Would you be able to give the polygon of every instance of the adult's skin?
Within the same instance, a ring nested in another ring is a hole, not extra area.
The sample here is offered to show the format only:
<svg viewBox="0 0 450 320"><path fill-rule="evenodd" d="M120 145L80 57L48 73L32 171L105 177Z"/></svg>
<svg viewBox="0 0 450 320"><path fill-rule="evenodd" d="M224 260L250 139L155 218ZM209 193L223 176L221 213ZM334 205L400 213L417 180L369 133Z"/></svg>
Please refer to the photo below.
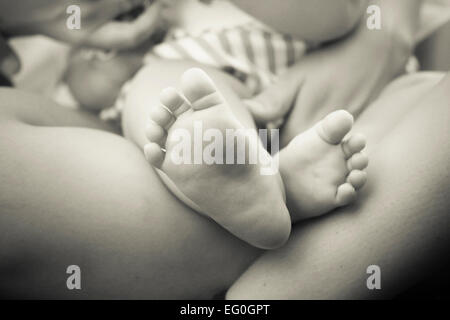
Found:
<svg viewBox="0 0 450 320"><path fill-rule="evenodd" d="M381 97L367 108L355 123L355 130L366 133L368 140L368 152L371 163L368 169L369 181L360 194L356 204L294 228L291 238L287 245L276 251L266 253L247 270L228 292L228 299L309 299L388 298L413 285L421 278L432 275L435 270L441 268L442 258L448 254L450 239L447 228L450 224L448 190L450 186L450 169L449 165L450 149L448 124L450 120L450 74L443 77L435 74L419 74L401 79L393 83ZM371 264L381 267L382 290L367 290L366 281L369 276L366 271Z"/></svg>

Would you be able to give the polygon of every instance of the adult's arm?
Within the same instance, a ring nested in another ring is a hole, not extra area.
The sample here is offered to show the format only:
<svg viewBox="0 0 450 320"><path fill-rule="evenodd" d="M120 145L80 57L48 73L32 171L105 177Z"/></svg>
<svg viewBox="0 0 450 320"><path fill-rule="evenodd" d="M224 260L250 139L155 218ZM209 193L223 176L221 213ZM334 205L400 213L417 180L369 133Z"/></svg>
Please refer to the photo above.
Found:
<svg viewBox="0 0 450 320"><path fill-rule="evenodd" d="M145 159L141 150L132 143L118 135L105 132L109 128L85 112L63 108L41 97L12 89L0 89L0 298L100 298L145 299L210 298L230 285L260 252L245 244L217 225L186 207L171 194ZM71 276L65 272L71 264L81 267L81 290L69 290L65 281Z"/></svg>
<svg viewBox="0 0 450 320"><path fill-rule="evenodd" d="M448 189L450 185L450 169L448 163L450 152L448 122L450 118L450 74L435 86L436 80L428 81L422 82L420 77L412 79L407 88L401 89L398 93L386 95L371 106L356 124L357 130L370 132L368 137L371 163L368 169L369 180L358 202L353 206L339 210L332 214L296 227L288 244L279 250L266 253L249 268L232 287L226 296L230 299L301 299L388 298L413 285L421 278L431 274L448 252L450 237L448 230L450 223ZM381 290L369 290L366 283L369 276L366 272L369 265L378 265L381 271Z"/></svg>
<svg viewBox="0 0 450 320"><path fill-rule="evenodd" d="M322 42L338 38L348 33L358 22L362 14L362 9L366 2L365 0L336 0L332 1L324 0L317 0L313 1L305 0L286 0L282 1L272 0L232 0L236 5L261 21L281 32L295 36L306 41Z"/></svg>

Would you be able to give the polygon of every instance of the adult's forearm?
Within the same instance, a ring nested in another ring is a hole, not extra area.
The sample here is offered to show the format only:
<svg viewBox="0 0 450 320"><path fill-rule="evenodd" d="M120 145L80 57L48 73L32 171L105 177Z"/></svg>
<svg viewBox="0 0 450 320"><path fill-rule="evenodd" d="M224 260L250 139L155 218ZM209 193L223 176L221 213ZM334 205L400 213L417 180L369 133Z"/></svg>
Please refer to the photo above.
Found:
<svg viewBox="0 0 450 320"><path fill-rule="evenodd" d="M7 298L156 298L209 298L230 284L258 254L257 250L245 244L214 223L193 212L174 197L167 189L136 146L121 137L98 130L85 128L96 128L92 121L69 110L55 105L43 98L11 89L0 89L0 295ZM66 268L71 265L78 265L81 269L81 290L68 290Z"/></svg>
<svg viewBox="0 0 450 320"><path fill-rule="evenodd" d="M280 250L268 252L247 270L228 292L228 299L290 299L313 298L319 299L362 298L385 298L393 296L431 273L448 250L450 238L447 230L450 219L447 213L450 204L447 193L450 183L448 159L450 153L448 124L449 114L448 102L450 98L450 76L448 75L420 101L413 97L417 91L417 86L401 93L402 99L384 97L373 104L373 110L382 118L394 107L406 110L403 121L396 122L394 130L390 129L372 153L368 184L362 192L362 197L358 204L294 229L290 242ZM378 265L381 269L381 290L369 290L365 283L369 276L366 272L368 265ZM365 125L370 127L374 119L369 117Z"/></svg>
<svg viewBox="0 0 450 320"><path fill-rule="evenodd" d="M286 0L282 1L276 0L232 0L236 5L254 17L281 32L293 35L303 40L318 42L326 41L336 39L343 36L351 31L355 26L361 17L366 0L335 0L331 1L325 0Z"/></svg>

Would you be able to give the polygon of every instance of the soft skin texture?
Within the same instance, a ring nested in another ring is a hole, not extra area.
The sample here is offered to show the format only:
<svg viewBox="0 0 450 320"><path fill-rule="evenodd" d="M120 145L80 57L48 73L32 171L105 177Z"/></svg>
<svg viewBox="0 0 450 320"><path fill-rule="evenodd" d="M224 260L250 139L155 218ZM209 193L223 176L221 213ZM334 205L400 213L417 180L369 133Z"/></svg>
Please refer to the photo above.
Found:
<svg viewBox="0 0 450 320"><path fill-rule="evenodd" d="M117 52L115 56L105 61L97 59L86 59L82 51L74 51L71 53L65 76L65 80L72 94L81 107L94 112L98 112L103 109L114 105L125 82L131 78L139 69L142 65L142 58L144 54L145 50L129 50ZM144 49L148 49L148 44Z"/></svg>
<svg viewBox="0 0 450 320"><path fill-rule="evenodd" d="M289 34L306 41L322 42L342 37L351 31L360 19L366 4L366 0L317 0L313 1L305 0L286 0L282 1L274 0L232 0L237 6L256 18L277 30L283 33Z"/></svg>
<svg viewBox="0 0 450 320"><path fill-rule="evenodd" d="M337 207L341 207L353 203L357 197L357 191L366 183L366 174L364 170L368 164L368 157L361 152L365 145L365 137L361 134L350 133L354 118L347 112L342 109L331 113L309 129L295 137L279 154L281 176L285 186L287 202L294 223L305 219L319 216L330 212Z"/></svg>

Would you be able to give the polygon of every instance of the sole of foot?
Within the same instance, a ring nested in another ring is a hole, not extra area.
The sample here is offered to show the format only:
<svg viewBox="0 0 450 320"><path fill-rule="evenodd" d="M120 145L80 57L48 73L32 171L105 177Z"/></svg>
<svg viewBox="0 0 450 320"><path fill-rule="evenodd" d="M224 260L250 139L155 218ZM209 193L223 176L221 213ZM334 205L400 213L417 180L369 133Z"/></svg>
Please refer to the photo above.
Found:
<svg viewBox="0 0 450 320"><path fill-rule="evenodd" d="M289 237L291 226L290 218L285 202L283 188L279 174L271 175L261 175L261 166L257 164L249 164L248 159L251 150L257 148L259 153L263 148L258 139L253 139L247 135L241 136L240 129L245 129L232 112L226 100L206 73L200 69L194 68L186 71L181 78L181 93L171 87L163 90L160 96L161 104L152 108L150 112L150 121L146 134L149 143L144 148L147 160L161 173L167 186L179 199L192 208L206 215L239 238L259 248L272 249L283 245ZM210 142L201 142L202 146L195 146L195 126L201 124L203 132L212 129L224 138L228 129L234 130L235 136L233 143L241 139L245 139L245 164L227 164L226 157L228 152L235 150L234 146L226 145L230 142L223 140L223 150L214 150L215 163L196 164L192 161L179 162L180 147L180 136L188 136L193 145L183 148L184 153L195 154L195 148L206 149Z"/></svg>
<svg viewBox="0 0 450 320"><path fill-rule="evenodd" d="M349 134L353 124L353 116L346 111L339 110L331 113L311 128L293 139L280 153L280 170L285 186L288 206L291 212L291 217L294 222L300 220L318 216L331 211L336 208L350 204L355 200L358 190L365 184L367 176L364 170L368 164L368 157L361 152L365 146L366 140L362 134Z"/></svg>

